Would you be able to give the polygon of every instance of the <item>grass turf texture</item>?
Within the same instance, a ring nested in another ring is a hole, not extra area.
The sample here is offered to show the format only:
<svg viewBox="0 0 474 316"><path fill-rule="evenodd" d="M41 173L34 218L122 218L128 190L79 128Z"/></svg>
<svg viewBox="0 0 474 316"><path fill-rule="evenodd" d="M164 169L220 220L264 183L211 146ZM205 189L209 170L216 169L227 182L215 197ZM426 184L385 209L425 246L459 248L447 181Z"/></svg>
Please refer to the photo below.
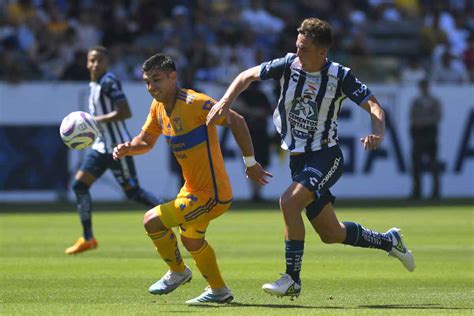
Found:
<svg viewBox="0 0 474 316"><path fill-rule="evenodd" d="M42 213L0 214L0 268L1 283L0 314L43 315L145 315L149 314L170 315L328 315L332 314L361 315L472 314L474 305L473 284L473 212L470 206L382 208L376 210L348 209L338 211L338 219L356 221L369 228L384 231L393 226L401 226L405 241L415 254L417 268L414 273L407 272L399 261L388 257L383 251L338 245L323 245L308 224L302 276L303 284L302 295L294 301L272 297L261 290L261 284L276 280L284 269L283 227L281 215L276 209L240 211L230 211L209 225L207 237L215 250L225 279L235 294L235 301L228 306L187 307L183 302L200 294L206 285L189 255L181 246L181 252L194 274L192 282L165 296L154 296L148 293L148 286L162 276L166 268L142 229L142 211L117 212L97 212L92 216L99 245L99 249L75 256L67 256L63 252L80 234L78 215L74 213Z"/></svg>

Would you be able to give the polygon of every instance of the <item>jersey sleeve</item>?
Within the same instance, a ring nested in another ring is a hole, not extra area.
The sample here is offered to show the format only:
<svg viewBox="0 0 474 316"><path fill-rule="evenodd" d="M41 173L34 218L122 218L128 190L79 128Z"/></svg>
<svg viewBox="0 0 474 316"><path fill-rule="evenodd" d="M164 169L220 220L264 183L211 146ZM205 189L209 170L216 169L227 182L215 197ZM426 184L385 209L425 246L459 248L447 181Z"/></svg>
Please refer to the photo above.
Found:
<svg viewBox="0 0 474 316"><path fill-rule="evenodd" d="M283 76L286 64L288 59L288 54L287 56L262 63L260 66L260 79L263 80L271 79L278 80Z"/></svg>
<svg viewBox="0 0 474 316"><path fill-rule="evenodd" d="M203 96L205 97L199 99L199 103L198 107L200 107L200 113L199 117L200 121L204 124L206 123L206 118L209 112L212 107L217 102L212 98L207 96ZM226 117L222 117L213 123L216 125L224 125L226 121Z"/></svg>
<svg viewBox="0 0 474 316"><path fill-rule="evenodd" d="M151 135L155 135L159 136L162 132L162 126L160 125L160 121L158 115L158 108L154 102L150 107L150 111L144 124L141 130Z"/></svg>
<svg viewBox="0 0 474 316"><path fill-rule="evenodd" d="M106 95L111 99L113 104L115 104L119 101L126 100L126 97L122 89L120 81L115 79L116 78L109 78L102 84L102 88L101 88L105 95Z"/></svg>
<svg viewBox="0 0 474 316"><path fill-rule="evenodd" d="M349 71L345 77L342 84L342 90L345 95L355 103L359 105L363 104L372 94L372 93L368 87L360 81Z"/></svg>

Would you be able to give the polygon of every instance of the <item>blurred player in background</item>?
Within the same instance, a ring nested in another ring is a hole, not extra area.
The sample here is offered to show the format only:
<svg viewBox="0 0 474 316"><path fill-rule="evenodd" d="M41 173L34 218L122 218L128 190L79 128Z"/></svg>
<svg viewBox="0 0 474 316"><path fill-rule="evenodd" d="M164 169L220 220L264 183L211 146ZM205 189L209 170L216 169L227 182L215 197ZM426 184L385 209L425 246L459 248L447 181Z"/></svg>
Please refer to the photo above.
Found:
<svg viewBox="0 0 474 316"><path fill-rule="evenodd" d="M90 85L89 108L97 123L100 133L92 147L92 151L87 156L76 175L72 186L77 198L77 208L83 228L83 236L79 238L75 244L65 250L65 254L77 254L97 247L98 243L93 234L91 215L92 207L89 189L94 182L103 175L106 170L110 169L126 195L130 199L151 207L162 201L140 188L132 156L115 161L112 156L113 147L131 139L124 120L132 116L130 108L120 82L113 74L107 71L108 61L107 49L99 45L88 49L87 60L87 66L90 76Z"/></svg>
<svg viewBox="0 0 474 316"><path fill-rule="evenodd" d="M184 247L191 253L199 270L209 285L201 295L186 302L187 304L212 303L227 303L233 299L233 294L224 282L218 267L214 251L204 237L210 221L224 213L229 207L232 200L231 185L225 168L215 125L206 126L206 116L215 101L208 96L189 89L178 88L176 66L170 56L163 54L156 54L145 61L142 68L144 80L148 90L154 99L151 105L149 114L140 134L131 141L117 146L114 150L114 158L119 159L126 156L144 154L153 148L159 136L163 134L181 167L185 183L175 200L152 208L144 215L144 227L160 255L169 267L169 271L158 281L149 288L150 293L160 295L170 293L182 284L189 282L192 276L191 270L185 265L177 245L177 238L171 228L178 227ZM270 175L255 161L252 143L248 128L242 116L231 110L229 115L215 121L217 125L229 126L245 158L247 176L261 185L266 184Z"/></svg>
<svg viewBox="0 0 474 316"><path fill-rule="evenodd" d="M348 68L327 59L327 54L333 38L330 24L315 18L304 19L299 29L296 44L296 54L288 53L285 57L267 62L244 71L236 77L222 98L210 111L207 122L209 124L227 115L229 108L236 97L254 81L270 79L279 80L281 84L281 91L279 100L273 116L274 123L282 141L282 148L290 152L290 168L293 182L280 197L280 205L285 223L285 242L286 272L274 283L264 284L262 288L265 292L279 296L299 296L301 289L300 273L304 247L305 229L301 213L306 208L306 215L324 243L341 243L359 247L380 249L399 259L410 272L415 268L414 258L403 242L398 228L393 228L384 233L372 231L354 222L339 222L333 208L335 199L330 190L343 173L343 156L338 144L337 129L337 117L343 100L347 97L369 113L372 121L372 133L360 139L365 150L376 150L383 140L385 125L384 113L375 97L368 88L357 79Z"/></svg>
<svg viewBox="0 0 474 316"><path fill-rule="evenodd" d="M265 168L269 165L270 159L270 147L272 144L272 137L269 135L267 122L272 112L272 107L266 95L261 91L259 83L258 81L243 92L236 103L237 107L235 109L237 112L244 116L248 125L250 133L254 146L256 160ZM262 187L251 180L251 202L264 202L261 192Z"/></svg>
<svg viewBox="0 0 474 316"><path fill-rule="evenodd" d="M440 190L440 169L437 155L438 143L438 128L441 118L441 104L438 98L437 98L430 93L429 84L428 80L424 79L419 82L420 94L413 100L410 112L410 130L412 138L412 192L411 199L421 199L421 177L423 162L427 157L428 163L428 170L431 174L433 178L432 193L431 198L435 199L439 198Z"/></svg>

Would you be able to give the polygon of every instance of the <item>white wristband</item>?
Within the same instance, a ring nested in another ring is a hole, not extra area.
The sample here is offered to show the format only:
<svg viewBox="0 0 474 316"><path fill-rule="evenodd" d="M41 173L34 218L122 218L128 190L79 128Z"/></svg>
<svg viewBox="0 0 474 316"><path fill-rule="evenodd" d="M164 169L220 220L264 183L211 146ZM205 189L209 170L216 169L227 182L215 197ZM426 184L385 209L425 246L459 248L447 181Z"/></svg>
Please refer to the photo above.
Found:
<svg viewBox="0 0 474 316"><path fill-rule="evenodd" d="M255 166L253 165L257 164L257 161L256 161L254 156L243 156L243 159L244 163L247 168L250 167Z"/></svg>

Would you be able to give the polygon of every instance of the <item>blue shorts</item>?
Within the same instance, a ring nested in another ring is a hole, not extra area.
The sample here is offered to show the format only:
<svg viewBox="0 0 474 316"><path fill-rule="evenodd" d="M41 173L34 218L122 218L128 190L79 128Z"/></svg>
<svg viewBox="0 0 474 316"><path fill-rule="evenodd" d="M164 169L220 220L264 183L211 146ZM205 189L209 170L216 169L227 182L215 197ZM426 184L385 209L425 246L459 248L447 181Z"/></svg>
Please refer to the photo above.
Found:
<svg viewBox="0 0 474 316"><path fill-rule="evenodd" d="M331 193L329 189L334 185L341 176L343 172L343 166L344 160L340 147L337 145L332 147L312 152L295 155L290 156L290 168L293 181L301 184L311 191L315 193L315 201L306 207L306 215L310 220L316 217L321 211L327 203L334 203L335 198Z"/></svg>
<svg viewBox="0 0 474 316"><path fill-rule="evenodd" d="M118 183L125 189L132 187L138 186L138 180L133 158L130 155L117 161L113 159L112 154L103 154L93 149L86 157L79 169L90 173L96 178L100 178L108 168L111 170Z"/></svg>

